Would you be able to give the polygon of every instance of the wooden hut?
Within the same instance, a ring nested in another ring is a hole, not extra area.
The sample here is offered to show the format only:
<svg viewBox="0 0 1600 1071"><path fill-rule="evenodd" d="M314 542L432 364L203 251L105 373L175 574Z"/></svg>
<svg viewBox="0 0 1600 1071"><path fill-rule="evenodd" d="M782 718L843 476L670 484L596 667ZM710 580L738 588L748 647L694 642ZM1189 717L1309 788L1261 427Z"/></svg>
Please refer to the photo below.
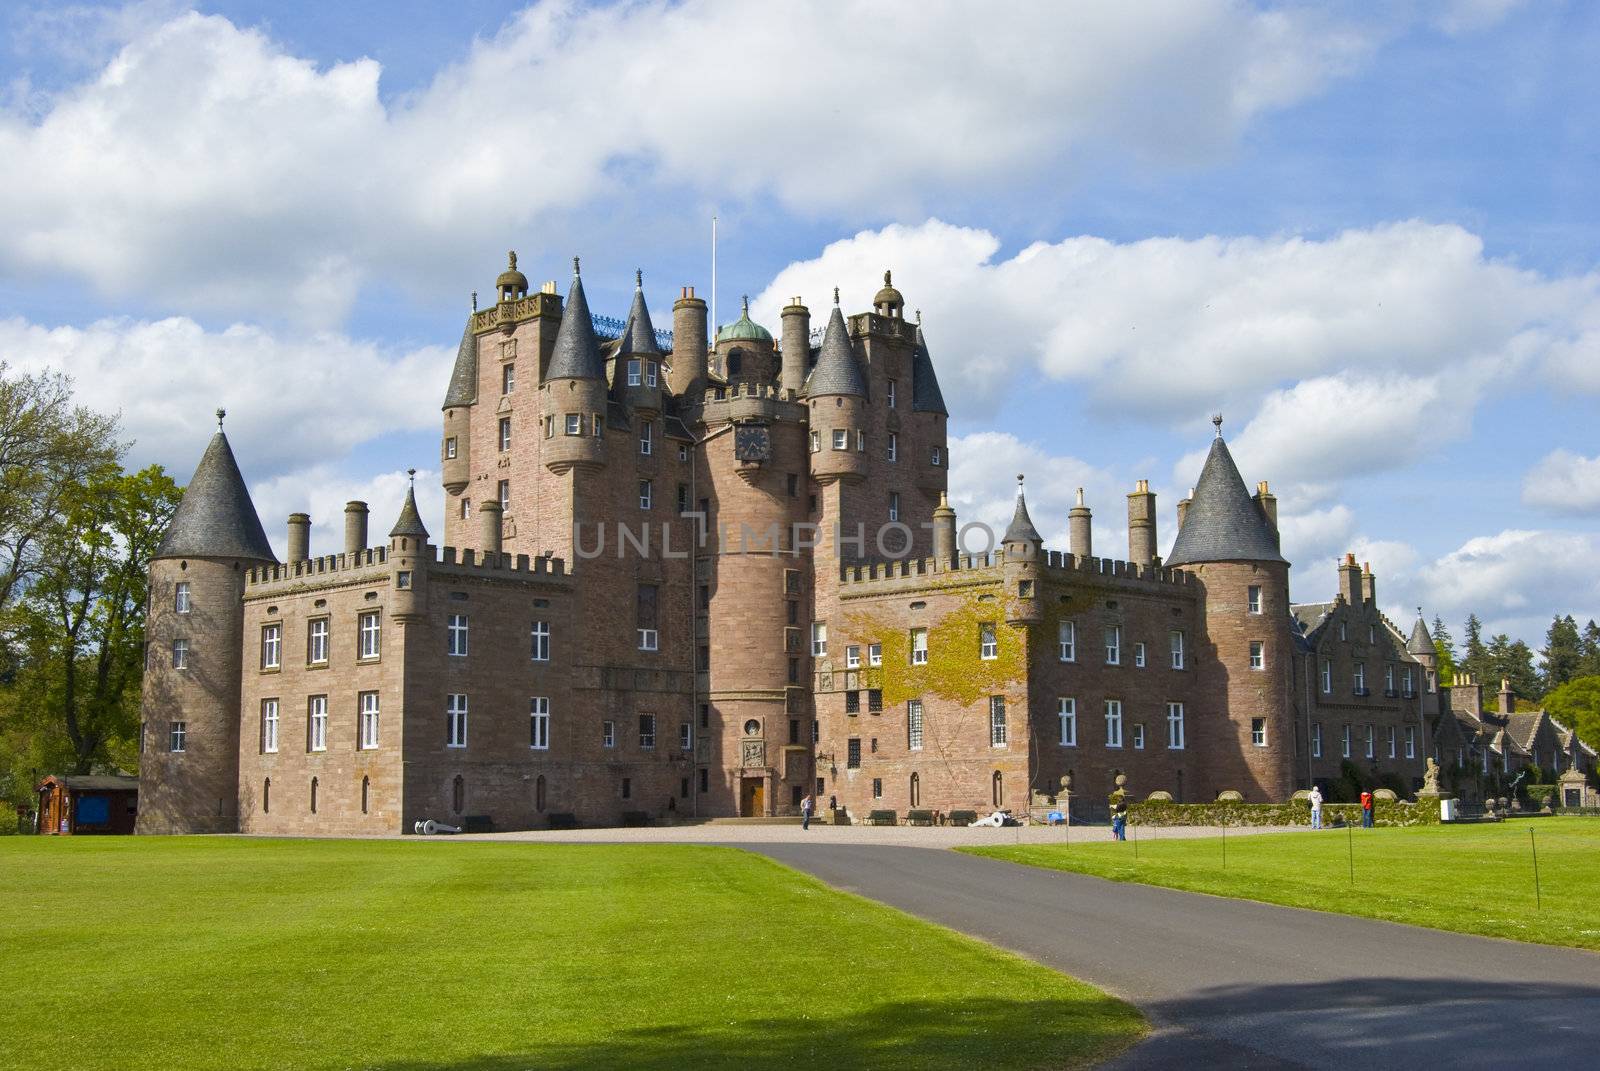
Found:
<svg viewBox="0 0 1600 1071"><path fill-rule="evenodd" d="M137 807L138 781L136 777L113 775L49 775L37 787L39 798L39 833L61 835L86 834L130 834L134 832Z"/></svg>

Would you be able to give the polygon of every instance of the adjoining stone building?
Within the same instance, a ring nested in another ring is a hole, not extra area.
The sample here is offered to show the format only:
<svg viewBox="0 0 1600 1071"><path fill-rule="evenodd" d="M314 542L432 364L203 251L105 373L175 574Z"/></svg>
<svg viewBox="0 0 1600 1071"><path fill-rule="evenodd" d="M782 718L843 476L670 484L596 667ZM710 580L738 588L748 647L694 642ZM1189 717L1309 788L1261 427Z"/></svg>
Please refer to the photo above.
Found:
<svg viewBox="0 0 1600 1071"><path fill-rule="evenodd" d="M1139 794L1162 789L1191 802L1231 789L1263 801L1339 776L1343 760L1418 785L1442 714L1432 651L1378 613L1372 575L1346 560L1329 603L1293 604L1269 486L1249 492L1218 430L1192 496L1179 503L1173 552L1159 559L1156 498L1143 480L1129 495L1127 560L1094 555L1091 510L1081 501L1069 514L1069 548L1046 550L1018 487L1015 516L996 547L962 550L948 497L947 410L926 339L887 274L870 310L847 316L835 301L820 333L799 297L785 306L778 338L744 313L711 336L704 301L682 288L668 333L655 330L640 279L625 322L591 315L576 261L565 301L550 282L534 292L512 256L493 305L468 316L443 402L441 448L446 530L436 544L409 494L385 544L370 545L365 503L347 505L341 554L309 556L309 517L290 516L287 562L276 562L219 423L152 566L139 827L141 831L394 832L425 818L528 828L568 814L581 822L795 813L807 792L849 810L1023 808L1069 779L1080 796L1102 798L1122 772Z"/></svg>

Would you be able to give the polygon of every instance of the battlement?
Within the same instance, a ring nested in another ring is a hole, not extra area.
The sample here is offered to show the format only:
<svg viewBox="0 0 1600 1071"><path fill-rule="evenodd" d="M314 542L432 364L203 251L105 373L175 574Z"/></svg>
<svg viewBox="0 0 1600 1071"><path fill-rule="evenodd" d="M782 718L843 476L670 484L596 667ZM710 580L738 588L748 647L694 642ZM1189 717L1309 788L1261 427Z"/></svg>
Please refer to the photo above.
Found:
<svg viewBox="0 0 1600 1071"><path fill-rule="evenodd" d="M351 554L326 555L289 563L277 563L250 569L246 573L246 591L274 586L301 586L340 583L356 573L388 569L388 549L383 547L374 547ZM433 547L433 559L426 563L426 568L458 575L465 573L518 579L535 578L564 578L568 576L564 560L549 555L501 554L451 547Z"/></svg>
<svg viewBox="0 0 1600 1071"><path fill-rule="evenodd" d="M1043 558L1047 578L1064 578L1067 573L1081 574L1189 588L1196 582L1194 576L1185 570L1114 559L1075 555L1068 552L1046 551Z"/></svg>
<svg viewBox="0 0 1600 1071"><path fill-rule="evenodd" d="M804 404L795 390L753 380L737 379L730 384L708 386L698 400L699 418L707 422L716 422L724 419L737 422L753 419L773 420L784 419L799 421L805 418Z"/></svg>
<svg viewBox="0 0 1600 1071"><path fill-rule="evenodd" d="M562 310L562 298L551 292L539 292L517 299L503 301L472 314L472 331L477 334L507 325L543 316L560 317Z"/></svg>
<svg viewBox="0 0 1600 1071"><path fill-rule="evenodd" d="M907 345L915 345L916 323L906 320L882 315L876 312L865 312L848 316L848 326L851 335L857 337L868 335L877 335L890 337Z"/></svg>
<svg viewBox="0 0 1600 1071"><path fill-rule="evenodd" d="M568 576L564 559L549 555L508 554L445 546L433 548L434 556L429 570L437 569L458 574L469 572L477 574L519 578L539 577L564 578Z"/></svg>
<svg viewBox="0 0 1600 1071"><path fill-rule="evenodd" d="M326 555L295 562L279 563L248 569L245 575L247 592L250 588L295 580L330 578L334 575L387 566L387 548L375 547L349 554Z"/></svg>
<svg viewBox="0 0 1600 1071"><path fill-rule="evenodd" d="M1142 566L1137 563L1089 556L1077 556L1067 552L1049 551L1043 553L1044 579L1061 581L1082 580L1088 577L1107 580L1190 589L1197 583L1193 575L1183 570L1156 566ZM997 550L984 554L965 554L958 556L954 565L947 565L933 558L903 559L844 566L841 570L841 594L858 593L862 586L913 577L927 577L992 570L1003 564L1003 554Z"/></svg>

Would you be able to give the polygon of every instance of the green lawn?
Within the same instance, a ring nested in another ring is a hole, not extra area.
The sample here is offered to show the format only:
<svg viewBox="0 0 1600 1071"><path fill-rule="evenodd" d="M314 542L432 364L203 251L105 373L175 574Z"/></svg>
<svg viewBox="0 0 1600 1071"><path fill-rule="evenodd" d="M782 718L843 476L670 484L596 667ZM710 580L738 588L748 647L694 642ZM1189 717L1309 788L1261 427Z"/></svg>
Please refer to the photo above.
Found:
<svg viewBox="0 0 1600 1071"><path fill-rule="evenodd" d="M1082 1066L1119 1050L1146 1031L1138 1012L1094 989L1006 952L828 887L758 856L724 848L680 846L567 846L462 842L0 837L0 959L12 990L0 1020L0 1068L391 1068L573 1069L770 1067L1015 1068Z"/></svg>
<svg viewBox="0 0 1600 1071"><path fill-rule="evenodd" d="M1548 818L1484 825L1308 831L1227 837L1225 870L1222 838L1164 839L1160 828L1139 827L1138 842L964 848L960 850L1031 865L1074 871L1112 879L1376 918L1469 933L1600 950L1600 821L1583 818ZM1530 828L1537 848L1540 907L1536 903Z"/></svg>

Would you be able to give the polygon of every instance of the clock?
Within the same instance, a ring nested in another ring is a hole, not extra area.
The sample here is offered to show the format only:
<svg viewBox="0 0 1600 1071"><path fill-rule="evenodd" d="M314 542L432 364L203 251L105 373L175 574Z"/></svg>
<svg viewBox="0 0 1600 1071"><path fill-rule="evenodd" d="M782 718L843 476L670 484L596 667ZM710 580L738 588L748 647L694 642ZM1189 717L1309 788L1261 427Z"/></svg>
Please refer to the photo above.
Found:
<svg viewBox="0 0 1600 1071"><path fill-rule="evenodd" d="M769 429L765 425L748 424L735 427L734 444L735 459L740 462L763 462L771 458L771 446Z"/></svg>

